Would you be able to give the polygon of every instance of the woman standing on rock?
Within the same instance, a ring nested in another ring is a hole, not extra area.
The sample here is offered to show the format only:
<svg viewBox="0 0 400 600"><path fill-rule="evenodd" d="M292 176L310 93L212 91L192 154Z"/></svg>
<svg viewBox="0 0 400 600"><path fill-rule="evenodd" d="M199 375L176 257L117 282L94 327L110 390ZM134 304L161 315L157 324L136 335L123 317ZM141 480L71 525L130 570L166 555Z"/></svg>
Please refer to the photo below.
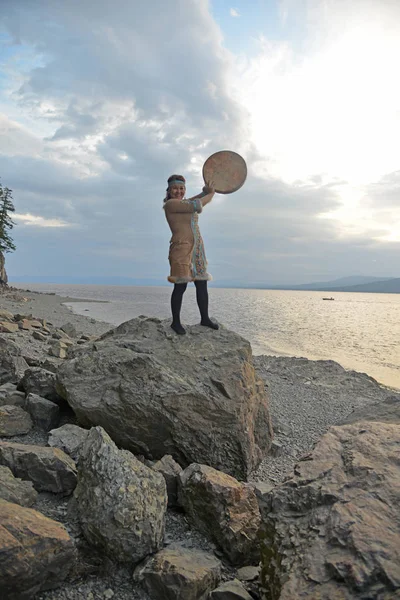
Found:
<svg viewBox="0 0 400 600"><path fill-rule="evenodd" d="M205 185L201 193L189 199L185 199L186 183L184 176L173 174L168 179L167 195L164 200L165 215L172 233L169 252L170 272L168 279L174 286L171 298L172 322L171 326L177 334L184 335L186 332L181 323L180 317L183 295L187 287L187 283L193 281L196 287L196 297L201 316L201 325L217 330L219 326L208 317L208 298L207 281L211 280L211 276L207 271L207 262L203 242L198 225L198 214L202 212L203 207L211 201L215 193L212 181Z"/></svg>

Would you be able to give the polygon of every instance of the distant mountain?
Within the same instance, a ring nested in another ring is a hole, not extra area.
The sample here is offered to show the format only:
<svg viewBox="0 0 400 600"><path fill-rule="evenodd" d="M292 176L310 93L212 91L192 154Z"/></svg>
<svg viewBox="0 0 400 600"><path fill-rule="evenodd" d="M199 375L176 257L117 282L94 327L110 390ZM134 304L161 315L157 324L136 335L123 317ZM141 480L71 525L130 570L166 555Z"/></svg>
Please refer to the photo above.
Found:
<svg viewBox="0 0 400 600"><path fill-rule="evenodd" d="M323 291L334 291L355 292L378 293L400 293L400 278L393 278L388 280L382 280L364 284L360 285L345 286L341 287L324 288Z"/></svg>
<svg viewBox="0 0 400 600"><path fill-rule="evenodd" d="M395 278L372 277L364 276L349 276L330 281L317 282L291 286L285 286L285 289L300 290L324 290L337 289L352 286L368 285L372 283L389 281Z"/></svg>

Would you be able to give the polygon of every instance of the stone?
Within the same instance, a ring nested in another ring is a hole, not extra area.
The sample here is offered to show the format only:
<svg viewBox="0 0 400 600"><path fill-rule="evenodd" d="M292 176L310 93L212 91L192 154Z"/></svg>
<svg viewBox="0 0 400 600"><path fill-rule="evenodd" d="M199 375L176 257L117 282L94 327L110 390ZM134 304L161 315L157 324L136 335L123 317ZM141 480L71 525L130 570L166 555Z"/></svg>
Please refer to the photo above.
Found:
<svg viewBox="0 0 400 600"><path fill-rule="evenodd" d="M260 571L260 567L258 566L253 566L249 565L251 566L246 566L242 567L237 570L237 576L240 581L246 581L246 582L255 580L259 577Z"/></svg>
<svg viewBox="0 0 400 600"><path fill-rule="evenodd" d="M78 483L73 497L83 533L89 543L97 547L114 560L127 563L137 563L163 546L167 501L166 485L162 474L153 471L138 461L129 451L119 450L105 431L100 426L91 429L81 451L78 469Z"/></svg>
<svg viewBox="0 0 400 600"><path fill-rule="evenodd" d="M6 501L29 507L36 501L38 495L36 491L33 487L32 482L24 481L14 476L11 470L7 467L0 465L0 498Z"/></svg>
<svg viewBox="0 0 400 600"><path fill-rule="evenodd" d="M21 352L18 346L4 335L0 335L0 385L9 382L14 383L18 383L28 368L28 365L21 355Z"/></svg>
<svg viewBox="0 0 400 600"><path fill-rule="evenodd" d="M42 329L42 322L38 320L34 319L33 320L29 320L31 321L29 322L31 327L34 328L38 329Z"/></svg>
<svg viewBox="0 0 400 600"><path fill-rule="evenodd" d="M46 590L57 587L67 578L75 563L76 553L73 543L64 526L44 516L37 511L0 499L0 554L1 558L0 579L0 587L4 600L29 600L42 590Z"/></svg>
<svg viewBox="0 0 400 600"><path fill-rule="evenodd" d="M271 456L277 457L282 455L283 451L283 447L281 443L274 439L271 444L270 451Z"/></svg>
<svg viewBox="0 0 400 600"><path fill-rule="evenodd" d="M11 383L7 383L0 386L0 406L7 405L14 405L18 406L23 407L25 403L25 393L17 391L17 386Z"/></svg>
<svg viewBox="0 0 400 600"><path fill-rule="evenodd" d="M48 441L48 445L52 447L57 447L69 455L75 460L78 460L83 445L88 435L89 431L73 424L66 424L61 427L50 431Z"/></svg>
<svg viewBox="0 0 400 600"><path fill-rule="evenodd" d="M15 476L25 480L31 481L38 492L47 491L55 493L61 493L66 495L72 492L76 485L76 467L74 461L67 455L57 448L53 448L7 442L0 442L0 464L9 467Z"/></svg>
<svg viewBox="0 0 400 600"><path fill-rule="evenodd" d="M152 599L157 600L206 600L210 591L218 585L221 577L221 564L215 557L200 551L189 550L178 546L164 549L146 561L144 565L140 565L135 571L134 576L135 580L140 582Z"/></svg>
<svg viewBox="0 0 400 600"><path fill-rule="evenodd" d="M331 427L307 457L296 465L293 478L275 487L271 493L271 508L265 519L263 536L261 580L266 598L273 600L284 600L317 598L331 600L378 600L396 598L400 593L400 464L398 454L400 439L400 427L396 424L364 421L360 423Z"/></svg>
<svg viewBox="0 0 400 600"><path fill-rule="evenodd" d="M35 394L29 393L26 399L25 408L29 413L33 421L37 426L45 431L49 431L58 425L60 418L60 408L53 402Z"/></svg>
<svg viewBox="0 0 400 600"><path fill-rule="evenodd" d="M69 360L60 366L57 372L57 390L67 401L77 416L79 424L86 426L101 425L118 445L154 461L169 453L183 467L197 460L244 480L268 452L272 436L267 397L263 382L255 373L250 343L235 333L222 327L217 331L196 325L187 327L187 336L177 337L170 327L170 321L161 321L157 318L137 317L106 333L94 342L75 347L69 351Z"/></svg>
<svg viewBox="0 0 400 600"><path fill-rule="evenodd" d="M17 323L12 323L8 321L0 321L0 332L3 333L14 333L18 331L19 327Z"/></svg>
<svg viewBox="0 0 400 600"><path fill-rule="evenodd" d="M10 322L14 320L14 315L10 312L4 309L0 309L0 320L3 321L10 321Z"/></svg>
<svg viewBox="0 0 400 600"><path fill-rule="evenodd" d="M47 341L48 335L48 333L41 332L36 330L34 330L32 334L32 337L37 340L44 342Z"/></svg>
<svg viewBox="0 0 400 600"><path fill-rule="evenodd" d="M76 329L74 325L70 323L65 323L67 324L62 325L60 329L65 333L71 338L73 338L77 337L77 333Z"/></svg>
<svg viewBox="0 0 400 600"><path fill-rule="evenodd" d="M22 330L31 330L31 321L27 319L21 319L23 320L18 321L18 328Z"/></svg>
<svg viewBox="0 0 400 600"><path fill-rule="evenodd" d="M177 477L182 470L182 468L174 460L171 455L165 455L163 458L152 465L152 469L161 473L163 476L166 482L168 498L168 507L175 507L179 505L178 500L178 482Z"/></svg>
<svg viewBox="0 0 400 600"><path fill-rule="evenodd" d="M61 399L56 391L56 374L48 370L38 367L32 367L27 369L20 383L19 388L25 391L27 395L32 393L57 403L59 403Z"/></svg>
<svg viewBox="0 0 400 600"><path fill-rule="evenodd" d="M252 597L237 579L231 581L227 581L211 592L209 596L210 600L252 600Z"/></svg>
<svg viewBox="0 0 400 600"><path fill-rule="evenodd" d="M256 496L252 488L239 482L232 477L216 470L211 467L194 463L188 467L179 475L180 489L180 500L190 522L200 531L216 543L233 564L238 565L248 564L253 561L258 562L259 558L258 538L261 524L261 518Z"/></svg>
<svg viewBox="0 0 400 600"><path fill-rule="evenodd" d="M400 395L391 395L384 400L353 411L347 418L343 420L340 424L346 424L355 423L359 421L375 421L400 424Z"/></svg>
<svg viewBox="0 0 400 600"><path fill-rule="evenodd" d="M250 484L253 489L256 495L260 511L262 517L270 511L271 507L271 493L275 486L265 482L253 482Z"/></svg>
<svg viewBox="0 0 400 600"><path fill-rule="evenodd" d="M27 433L32 429L33 425L30 415L19 406L11 405L4 405L0 407L0 437L10 437Z"/></svg>
<svg viewBox="0 0 400 600"><path fill-rule="evenodd" d="M66 358L67 354L67 345L61 340L56 340L51 343L48 349L48 354L52 356L54 356L58 358Z"/></svg>

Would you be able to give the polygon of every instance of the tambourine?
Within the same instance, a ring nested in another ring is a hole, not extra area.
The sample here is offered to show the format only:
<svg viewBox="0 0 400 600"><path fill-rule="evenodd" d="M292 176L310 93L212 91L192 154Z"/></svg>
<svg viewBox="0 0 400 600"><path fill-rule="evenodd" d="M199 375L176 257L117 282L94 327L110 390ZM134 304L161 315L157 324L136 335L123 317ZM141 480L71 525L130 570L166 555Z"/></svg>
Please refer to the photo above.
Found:
<svg viewBox="0 0 400 600"><path fill-rule="evenodd" d="M212 154L205 162L203 166L203 178L206 183L212 180L216 192L222 194L230 194L240 189L246 181L247 175L247 166L245 160L238 154L232 151L224 150Z"/></svg>

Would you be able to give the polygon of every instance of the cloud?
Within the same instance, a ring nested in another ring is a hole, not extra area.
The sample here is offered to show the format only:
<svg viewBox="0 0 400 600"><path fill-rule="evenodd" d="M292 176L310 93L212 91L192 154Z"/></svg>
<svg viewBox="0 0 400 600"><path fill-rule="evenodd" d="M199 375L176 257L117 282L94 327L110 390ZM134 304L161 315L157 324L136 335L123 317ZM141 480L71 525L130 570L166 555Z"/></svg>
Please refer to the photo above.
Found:
<svg viewBox="0 0 400 600"><path fill-rule="evenodd" d="M240 17L240 15L236 8L230 8L230 15L233 17Z"/></svg>
<svg viewBox="0 0 400 600"><path fill-rule="evenodd" d="M69 224L58 219L47 219L40 216L36 216L28 213L22 214L15 213L12 218L23 225L39 227L65 227L69 226Z"/></svg>
<svg viewBox="0 0 400 600"><path fill-rule="evenodd" d="M3 183L13 189L19 225L14 231L18 249L8 260L15 273L55 274L62 269L65 274L122 275L165 279L168 269L167 254L170 235L162 209L166 178L174 171L187 175L189 193L197 193L202 185L201 168L208 155L223 148L234 149L246 158L249 170L248 182L236 195L216 198L200 217L212 274L216 280L298 282L324 276L324 268L332 277L357 272L369 274L373 259L388 276L397 268L388 224L395 225L388 211L394 209L398 183L392 145L383 132L397 130L397 118L393 112L397 99L397 78L376 80L380 72L388 73L394 66L390 49L396 49L395 24L381 44L375 63L362 35L355 38L361 50L356 56L350 47L352 27L343 30L344 16L354 18L340 1L337 15L332 3L324 3L340 35L335 43L329 23L315 2L302 15L309 30L301 53L296 54L294 44L261 38L255 57L236 57L223 46L223 34L209 13L207 1L172 0L168 12L160 0L145 4L115 0L112 11L107 3L93 1L29 0L3 0L0 21L10 43L5 63L9 84L0 104L0 173ZM287 27L300 10L297 3L282 8ZM361 55L365 49L371 79L368 83ZM377 118L377 106L381 106L379 88L388 100ZM371 175L362 184L362 196L358 185L359 173ZM388 24L389 14L384 9L381 23ZM325 27L327 43L317 32Z"/></svg>

